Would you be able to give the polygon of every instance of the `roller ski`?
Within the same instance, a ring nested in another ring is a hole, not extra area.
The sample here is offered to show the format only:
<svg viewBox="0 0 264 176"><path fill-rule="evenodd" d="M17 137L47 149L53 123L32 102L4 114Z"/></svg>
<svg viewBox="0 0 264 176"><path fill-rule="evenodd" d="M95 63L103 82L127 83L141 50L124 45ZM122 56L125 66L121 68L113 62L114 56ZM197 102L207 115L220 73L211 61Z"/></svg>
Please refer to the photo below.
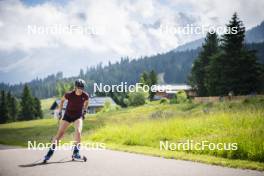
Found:
<svg viewBox="0 0 264 176"><path fill-rule="evenodd" d="M78 154L74 154L73 156L72 154L72 161L82 161L86 162L87 160L86 156L82 156Z"/></svg>
<svg viewBox="0 0 264 176"><path fill-rule="evenodd" d="M72 161L82 161L86 162L87 160L88 159L84 156L81 156L79 153L79 147L78 146L74 146L73 154L72 157Z"/></svg>

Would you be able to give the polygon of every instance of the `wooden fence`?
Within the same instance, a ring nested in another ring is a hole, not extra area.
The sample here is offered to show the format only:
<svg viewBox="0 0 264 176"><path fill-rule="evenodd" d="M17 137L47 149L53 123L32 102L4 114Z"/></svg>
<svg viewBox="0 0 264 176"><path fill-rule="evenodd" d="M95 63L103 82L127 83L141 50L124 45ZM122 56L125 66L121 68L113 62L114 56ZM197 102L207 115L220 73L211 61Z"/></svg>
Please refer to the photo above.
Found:
<svg viewBox="0 0 264 176"><path fill-rule="evenodd" d="M197 103L202 103L215 102L226 101L235 100L233 101L238 100L243 100L249 98L257 97L260 98L264 98L264 95L247 95L243 96L221 96L223 97L219 96L203 97L194 97L193 101Z"/></svg>

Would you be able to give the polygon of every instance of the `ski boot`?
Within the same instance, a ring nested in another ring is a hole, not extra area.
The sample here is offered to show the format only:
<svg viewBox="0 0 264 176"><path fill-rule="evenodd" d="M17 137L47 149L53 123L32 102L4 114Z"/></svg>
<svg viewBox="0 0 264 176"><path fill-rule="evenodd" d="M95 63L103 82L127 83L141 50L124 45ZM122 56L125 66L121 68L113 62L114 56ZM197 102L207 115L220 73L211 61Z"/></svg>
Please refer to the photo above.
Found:
<svg viewBox="0 0 264 176"><path fill-rule="evenodd" d="M82 156L79 154L79 150L77 146L74 146L74 149L72 157L72 161L76 161L74 160L81 161L79 160L86 162L87 160L88 159L84 156Z"/></svg>
<svg viewBox="0 0 264 176"><path fill-rule="evenodd" d="M50 159L54 152L56 146L54 145L56 144L52 144L52 145L48 152L45 156L43 162L44 164L47 163L48 160Z"/></svg>

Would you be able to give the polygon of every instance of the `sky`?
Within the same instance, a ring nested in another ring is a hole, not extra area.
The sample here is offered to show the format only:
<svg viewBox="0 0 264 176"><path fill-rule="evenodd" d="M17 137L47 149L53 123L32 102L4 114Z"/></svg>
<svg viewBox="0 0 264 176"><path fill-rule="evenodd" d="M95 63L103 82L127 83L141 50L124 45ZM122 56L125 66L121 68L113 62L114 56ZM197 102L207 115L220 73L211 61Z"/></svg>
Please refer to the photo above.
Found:
<svg viewBox="0 0 264 176"><path fill-rule="evenodd" d="M29 81L35 78L42 78L53 73L60 71L64 72L64 76L76 76L80 70L100 63L107 64L110 60L112 64L117 61L122 57L136 58L154 55L158 53L163 53L174 49L178 46L196 39L203 37L206 33L196 34L186 34L174 32L175 27L182 27L190 25L201 26L224 26L230 19L233 13L237 12L239 17L244 23L247 29L251 28L261 23L264 19L264 0L254 0L183 0L76 0L72 1L68 0L0 0L0 82L11 83L11 84Z"/></svg>

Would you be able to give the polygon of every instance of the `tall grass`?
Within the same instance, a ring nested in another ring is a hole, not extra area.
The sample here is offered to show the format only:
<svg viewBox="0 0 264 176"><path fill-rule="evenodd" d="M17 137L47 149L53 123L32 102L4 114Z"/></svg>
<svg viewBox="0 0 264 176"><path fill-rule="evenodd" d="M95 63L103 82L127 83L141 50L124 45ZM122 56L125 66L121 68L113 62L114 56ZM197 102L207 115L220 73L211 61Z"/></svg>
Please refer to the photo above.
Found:
<svg viewBox="0 0 264 176"><path fill-rule="evenodd" d="M49 99L45 99L41 100L41 106L43 113L43 117L46 118L51 118L53 116L50 109L51 106L56 99L57 98L47 98Z"/></svg>
<svg viewBox="0 0 264 176"><path fill-rule="evenodd" d="M163 108L156 110L157 115L152 119L153 115L147 120L140 122L125 124L120 123L116 124L110 124L103 127L96 131L90 138L91 139L96 141L107 142L126 145L130 145L147 146L156 148L160 148L160 141L167 141L175 143L183 142L188 140L192 140L196 142L208 141L214 143L238 143L238 150L214 150L212 151L207 148L204 150L188 150L187 152L212 155L225 158L236 159L241 159L264 162L264 115L263 100L257 100L253 99L242 102L228 102L212 104L205 104L203 105L191 103L171 106L166 106Z"/></svg>
<svg viewBox="0 0 264 176"><path fill-rule="evenodd" d="M242 101L235 101L215 103L199 104L192 103L176 104L161 104L158 102L152 102L143 106L137 107L131 107L114 111L104 112L94 115L88 115L85 120L83 132L83 140L90 140L130 146L144 146L159 149L160 145L160 141L168 141L172 143L186 142L188 140L192 140L195 142L208 141L214 143L238 143L238 150L216 150L210 151L209 149L201 150L192 150L184 151L187 153L200 154L224 158L248 160L255 161L264 162L264 99L255 98ZM53 119L44 119L22 122L18 122L0 125L0 143L5 144L27 146L27 140L42 142L49 142L51 138L55 133L57 129L57 122ZM74 130L71 126L66 135L64 141L71 140ZM51 100L47 100L44 104L47 110L48 105Z"/></svg>

